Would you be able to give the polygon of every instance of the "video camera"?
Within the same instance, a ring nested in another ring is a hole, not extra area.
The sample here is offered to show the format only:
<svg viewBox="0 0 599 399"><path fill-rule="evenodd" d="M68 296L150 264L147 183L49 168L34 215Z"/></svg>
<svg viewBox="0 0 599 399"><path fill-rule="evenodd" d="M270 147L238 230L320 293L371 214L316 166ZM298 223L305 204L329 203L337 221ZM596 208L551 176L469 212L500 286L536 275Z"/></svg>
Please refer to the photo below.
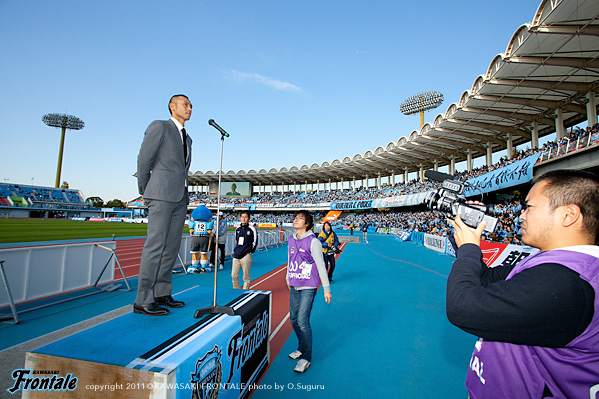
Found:
<svg viewBox="0 0 599 399"><path fill-rule="evenodd" d="M447 174L430 170L426 170L424 175L429 179L442 182L442 187L428 194L423 202L430 208L428 209L440 211L453 216L460 214L463 222L468 226L475 228L484 220L487 224L484 230L490 233L494 233L498 223L498 219L494 217L494 208L491 204L487 206L481 205L466 204L463 193L467 183L454 179L454 176Z"/></svg>

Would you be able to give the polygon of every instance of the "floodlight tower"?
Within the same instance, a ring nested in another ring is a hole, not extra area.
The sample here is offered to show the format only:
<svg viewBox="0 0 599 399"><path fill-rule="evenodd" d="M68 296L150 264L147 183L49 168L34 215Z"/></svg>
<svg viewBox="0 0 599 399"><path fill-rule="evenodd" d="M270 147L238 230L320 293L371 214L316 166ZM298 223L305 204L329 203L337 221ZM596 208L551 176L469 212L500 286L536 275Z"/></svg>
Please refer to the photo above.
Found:
<svg viewBox="0 0 599 399"><path fill-rule="evenodd" d="M409 97L400 104L400 111L407 116L418 112L420 113L420 127L421 129L424 123L424 111L436 108L442 103L444 99L443 94L435 91L428 91L416 94Z"/></svg>
<svg viewBox="0 0 599 399"><path fill-rule="evenodd" d="M53 127L61 128L62 130L58 161L55 185L56 188L59 188L60 182L63 155L65 135L67 129L72 130L81 130L85 125L83 121L75 116L63 114L51 113L53 114L47 114L42 117L42 121L47 125Z"/></svg>

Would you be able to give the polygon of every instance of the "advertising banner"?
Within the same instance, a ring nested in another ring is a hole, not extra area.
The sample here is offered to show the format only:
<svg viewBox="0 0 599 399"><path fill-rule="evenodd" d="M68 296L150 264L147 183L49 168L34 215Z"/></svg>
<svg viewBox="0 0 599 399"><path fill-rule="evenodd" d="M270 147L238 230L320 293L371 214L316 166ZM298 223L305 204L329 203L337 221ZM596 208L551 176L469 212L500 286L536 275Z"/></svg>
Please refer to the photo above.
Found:
<svg viewBox="0 0 599 399"><path fill-rule="evenodd" d="M466 181L473 187L466 187L464 195L469 196L477 194L491 192L525 183L531 181L533 176L533 167L540 155L539 152L528 157L487 173L478 177Z"/></svg>
<svg viewBox="0 0 599 399"><path fill-rule="evenodd" d="M277 227L275 223L258 223L258 228L273 228Z"/></svg>
<svg viewBox="0 0 599 399"><path fill-rule="evenodd" d="M412 241L418 244L423 245L424 245L424 233L420 232L415 232L414 230L411 234L410 241Z"/></svg>
<svg viewBox="0 0 599 399"><path fill-rule="evenodd" d="M409 241L410 239L411 234L409 231L401 230L400 232L399 230L398 238L402 241Z"/></svg>
<svg viewBox="0 0 599 399"><path fill-rule="evenodd" d="M424 245L426 248L434 250L438 252L445 253L446 251L446 238L441 236L430 234L426 233L428 234L424 234Z"/></svg>
<svg viewBox="0 0 599 399"><path fill-rule="evenodd" d="M379 199L375 200L374 208L384 208L401 207L406 206L407 197L405 194L400 196L396 196Z"/></svg>
<svg viewBox="0 0 599 399"><path fill-rule="evenodd" d="M159 387L175 393L177 398L244 398L257 388L257 382L265 370L268 363L269 348L268 341L270 330L270 292L254 292L245 293L227 305L235 310L236 316L214 315L204 319L138 358L127 367L134 369L149 369L159 371L174 367L176 378L175 384Z"/></svg>
<svg viewBox="0 0 599 399"><path fill-rule="evenodd" d="M413 194L396 196L384 198L373 200L372 208L392 208L397 207L412 206L422 204L430 191Z"/></svg>
<svg viewBox="0 0 599 399"><path fill-rule="evenodd" d="M501 243L496 243L481 241L481 249L483 253L483 260L487 265L488 267L507 266L515 265L530 255L535 254L540 251L536 248L525 246Z"/></svg>
<svg viewBox="0 0 599 399"><path fill-rule="evenodd" d="M331 203L331 210L346 210L367 209L371 209L375 200L360 200L358 201L353 201L339 202Z"/></svg>

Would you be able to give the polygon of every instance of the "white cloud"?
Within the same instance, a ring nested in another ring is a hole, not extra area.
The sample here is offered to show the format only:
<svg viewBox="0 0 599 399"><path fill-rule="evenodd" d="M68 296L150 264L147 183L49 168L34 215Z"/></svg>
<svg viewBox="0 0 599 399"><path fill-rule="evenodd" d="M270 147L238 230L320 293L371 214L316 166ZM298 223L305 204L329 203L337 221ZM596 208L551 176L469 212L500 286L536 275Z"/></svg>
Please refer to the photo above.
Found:
<svg viewBox="0 0 599 399"><path fill-rule="evenodd" d="M239 82L251 81L259 83L268 86L277 90L300 92L304 91L301 88L288 82L278 80L263 76L259 74L236 71L233 70L232 73L233 79Z"/></svg>

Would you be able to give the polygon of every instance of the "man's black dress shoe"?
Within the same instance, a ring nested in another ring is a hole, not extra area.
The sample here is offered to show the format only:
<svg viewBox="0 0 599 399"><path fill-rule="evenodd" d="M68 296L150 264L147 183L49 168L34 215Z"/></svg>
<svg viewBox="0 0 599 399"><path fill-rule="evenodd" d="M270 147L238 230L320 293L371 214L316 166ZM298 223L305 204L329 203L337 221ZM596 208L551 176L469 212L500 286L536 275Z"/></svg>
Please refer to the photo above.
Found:
<svg viewBox="0 0 599 399"><path fill-rule="evenodd" d="M185 303L181 301L174 300L172 296L168 295L170 296L157 297L153 299L155 299L155 303L159 305L163 305L172 308L184 307Z"/></svg>
<svg viewBox="0 0 599 399"><path fill-rule="evenodd" d="M156 316L167 315L169 312L169 310L165 308L159 306L155 303L145 305L143 304L134 304L133 309L134 313L145 314L151 316Z"/></svg>

